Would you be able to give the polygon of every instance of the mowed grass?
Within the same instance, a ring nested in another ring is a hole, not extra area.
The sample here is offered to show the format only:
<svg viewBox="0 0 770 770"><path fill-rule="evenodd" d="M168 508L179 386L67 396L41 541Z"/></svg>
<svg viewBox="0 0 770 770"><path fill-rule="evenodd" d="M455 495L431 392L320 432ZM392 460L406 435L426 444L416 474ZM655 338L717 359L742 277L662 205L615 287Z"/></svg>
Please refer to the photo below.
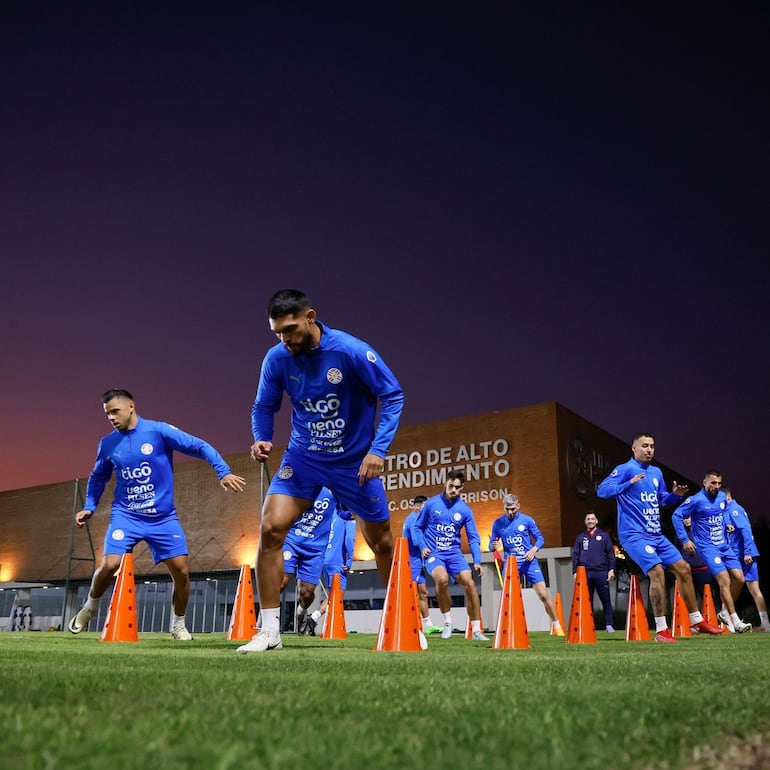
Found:
<svg viewBox="0 0 770 770"><path fill-rule="evenodd" d="M97 633L47 633L0 633L0 768L110 768L219 769L320 767L371 770L375 768L577 768L589 770L684 767L692 762L693 747L703 743L719 749L756 734L770 733L769 634L689 638L674 645L624 641L623 634L597 633L598 644L571 644L545 633L531 633L529 650L493 650L490 643L470 642L458 634L448 640L430 637L428 651L416 653L376 652L374 635L351 634L345 641L283 635L284 650L243 656L221 635L200 635L191 643L179 643L161 634L141 634L139 643L104 643Z"/></svg>

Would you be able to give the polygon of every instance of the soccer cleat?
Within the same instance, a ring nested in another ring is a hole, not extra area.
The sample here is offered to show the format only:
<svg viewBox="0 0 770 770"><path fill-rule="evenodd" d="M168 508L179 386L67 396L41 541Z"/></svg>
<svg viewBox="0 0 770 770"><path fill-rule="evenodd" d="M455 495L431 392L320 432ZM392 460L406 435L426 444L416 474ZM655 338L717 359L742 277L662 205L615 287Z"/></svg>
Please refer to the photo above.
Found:
<svg viewBox="0 0 770 770"><path fill-rule="evenodd" d="M310 616L306 612L299 616L298 621L299 619L297 633L303 636L309 634L309 622Z"/></svg>
<svg viewBox="0 0 770 770"><path fill-rule="evenodd" d="M192 641L193 638L189 631L186 627L184 623L178 623L173 626L170 631L171 636L176 640L183 641Z"/></svg>
<svg viewBox="0 0 770 770"><path fill-rule="evenodd" d="M690 630L692 634L696 634L719 635L725 632L723 629L711 625L704 619L698 623L691 625Z"/></svg>
<svg viewBox="0 0 770 770"><path fill-rule="evenodd" d="M744 633L751 632L753 627L750 623L745 623L739 619L738 623L734 625L735 633Z"/></svg>
<svg viewBox="0 0 770 770"><path fill-rule="evenodd" d="M427 636L433 634L441 632L442 628L434 624L423 629L423 633Z"/></svg>
<svg viewBox="0 0 770 770"><path fill-rule="evenodd" d="M74 634L78 634L85 629L96 611L86 608L88 607L84 607L72 617L68 625L70 632Z"/></svg>
<svg viewBox="0 0 770 770"><path fill-rule="evenodd" d="M307 634L311 636L315 636L315 632L317 625L317 621L312 618L312 616L308 616L307 625Z"/></svg>
<svg viewBox="0 0 770 770"><path fill-rule="evenodd" d="M655 642L676 643L677 641L671 633L670 629L666 628L655 634Z"/></svg>
<svg viewBox="0 0 770 770"><path fill-rule="evenodd" d="M477 631L472 633L472 641L489 641L489 638L481 631Z"/></svg>
<svg viewBox="0 0 770 770"><path fill-rule="evenodd" d="M605 629L606 632L609 633L615 633L615 628L611 625L607 625Z"/></svg>
<svg viewBox="0 0 770 770"><path fill-rule="evenodd" d="M283 646L279 632L275 631L263 631L258 632L251 641L237 648L236 652L243 654L253 652L262 652L271 650L282 649Z"/></svg>
<svg viewBox="0 0 770 770"><path fill-rule="evenodd" d="M565 632L559 623L556 625L552 626L554 634L555 635L559 637L563 637L565 636Z"/></svg>
<svg viewBox="0 0 770 770"><path fill-rule="evenodd" d="M724 624L730 633L735 633L735 629L731 620L730 615L726 608L722 608L719 612L717 616L720 622Z"/></svg>
<svg viewBox="0 0 770 770"><path fill-rule="evenodd" d="M445 623L442 630L441 635L441 639L446 639L451 638L453 631L453 627L450 623Z"/></svg>

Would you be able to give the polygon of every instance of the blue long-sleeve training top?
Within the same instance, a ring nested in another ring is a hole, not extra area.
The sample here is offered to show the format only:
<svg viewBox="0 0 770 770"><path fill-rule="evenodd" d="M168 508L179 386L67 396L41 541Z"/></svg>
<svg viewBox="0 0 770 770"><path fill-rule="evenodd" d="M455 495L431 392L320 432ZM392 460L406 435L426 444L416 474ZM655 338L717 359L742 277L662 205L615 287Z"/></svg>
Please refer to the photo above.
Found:
<svg viewBox="0 0 770 770"><path fill-rule="evenodd" d="M432 553L446 551L461 550L461 532L464 528L474 564L481 564L480 537L471 508L459 497L450 502L443 493L427 499L412 528L415 543L421 552L427 546Z"/></svg>
<svg viewBox="0 0 770 770"><path fill-rule="evenodd" d="M732 524L735 528L734 532L728 534L728 540L742 563L746 555L755 558L760 555L754 537L749 517L745 509L734 499L728 502L725 517L726 523Z"/></svg>
<svg viewBox="0 0 770 770"><path fill-rule="evenodd" d="M727 543L725 528L724 512L727 506L726 495L720 490L713 498L703 488L697 493L688 497L673 511L672 522L678 539L683 543L689 539L683 522L683 518L690 518L691 524L692 541L696 546L709 545L721 545Z"/></svg>
<svg viewBox="0 0 770 770"><path fill-rule="evenodd" d="M542 534L532 517L518 510L516 514L511 520L506 513L494 520L489 538L489 550L493 549L493 543L499 538L501 539L505 556L515 556L517 563L524 561L526 553L533 547L542 548L545 542Z"/></svg>

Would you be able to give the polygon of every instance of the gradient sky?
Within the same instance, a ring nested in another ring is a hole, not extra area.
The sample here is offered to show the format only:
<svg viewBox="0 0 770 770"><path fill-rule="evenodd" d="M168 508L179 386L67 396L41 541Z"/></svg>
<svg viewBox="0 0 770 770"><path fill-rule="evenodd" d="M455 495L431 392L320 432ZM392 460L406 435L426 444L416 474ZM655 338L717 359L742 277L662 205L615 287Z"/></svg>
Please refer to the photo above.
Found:
<svg viewBox="0 0 770 770"><path fill-rule="evenodd" d="M770 197L769 7L665 9L606 7L601 13L567 4L480 4L450 11L445 4L356 5L225 3L33 3L4 2L0 14L3 114L1 123L0 253L2 257L0 447L0 490L87 477L99 439L108 429L98 396L109 386L132 389L141 413L203 436L225 454L246 451L250 443L249 413L262 356L273 340L264 317L265 301L279 287L308 291L323 321L370 341L400 378L406 392L405 425L555 400L624 440L641 429L655 433L660 461L695 479L716 465L755 519L763 515L770 421L770 325L766 319Z"/></svg>

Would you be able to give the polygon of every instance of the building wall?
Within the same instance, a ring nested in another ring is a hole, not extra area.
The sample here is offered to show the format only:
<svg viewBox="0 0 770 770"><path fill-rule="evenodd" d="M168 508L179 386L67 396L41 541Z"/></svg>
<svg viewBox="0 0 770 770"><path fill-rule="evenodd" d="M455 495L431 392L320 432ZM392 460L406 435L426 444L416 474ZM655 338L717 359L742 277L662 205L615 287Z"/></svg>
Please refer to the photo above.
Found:
<svg viewBox="0 0 770 770"><path fill-rule="evenodd" d="M547 403L400 428L388 457L383 478L392 518L394 535L400 535L411 498L418 494L433 495L442 491L447 472L454 467L464 468L469 476L464 492L475 514L482 541L482 550L486 550L493 519L502 514L502 498L508 491L519 495L523 511L535 517L548 547L570 546L582 528L585 511L593 506L602 522L613 520L614 502L596 500L595 487L614 465L630 457L630 436L622 441L555 402ZM72 579L88 577L93 571L87 530L72 528L73 513L80 509L86 488L83 480L0 493L0 581L65 579L69 565ZM193 572L235 568L254 561L258 539L260 503L268 478L246 453L226 457L234 473L246 477L248 488L241 494L222 491L213 470L204 462L183 460L176 465L176 503L188 540ZM96 556L99 560L113 491L109 484L89 528ZM163 566L155 567L145 544L139 544L134 554L136 574L166 572ZM358 532L355 559L368 560L373 556ZM267 466L270 476L277 471L281 451L277 447ZM674 476L662 466L669 486ZM70 552L79 559L69 561Z"/></svg>

